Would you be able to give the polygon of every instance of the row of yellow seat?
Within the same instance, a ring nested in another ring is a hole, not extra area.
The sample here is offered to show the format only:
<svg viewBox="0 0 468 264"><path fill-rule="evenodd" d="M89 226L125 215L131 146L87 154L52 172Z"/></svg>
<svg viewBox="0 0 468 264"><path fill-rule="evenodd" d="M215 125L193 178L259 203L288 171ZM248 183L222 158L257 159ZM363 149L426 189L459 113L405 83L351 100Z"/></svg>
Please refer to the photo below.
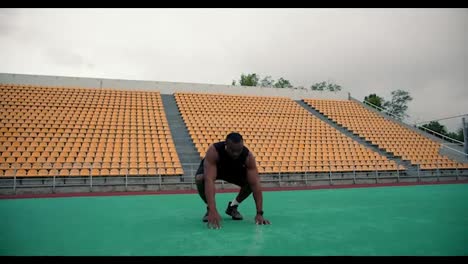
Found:
<svg viewBox="0 0 468 264"><path fill-rule="evenodd" d="M127 175L131 176L160 175L179 175L183 174L182 168L148 168L118 169L101 168L99 169L39 169L41 170L33 169L10 169L4 170L0 169L0 177L4 176L5 177L51 177L55 176L70 177L74 177L81 176L79 177L90 176L123 176Z"/></svg>

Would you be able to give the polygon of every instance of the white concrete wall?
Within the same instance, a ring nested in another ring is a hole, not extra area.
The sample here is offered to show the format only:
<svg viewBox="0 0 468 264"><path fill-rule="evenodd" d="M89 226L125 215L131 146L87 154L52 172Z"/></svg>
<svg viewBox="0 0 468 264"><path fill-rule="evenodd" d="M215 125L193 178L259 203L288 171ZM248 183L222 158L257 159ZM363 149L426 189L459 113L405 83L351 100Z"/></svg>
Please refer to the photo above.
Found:
<svg viewBox="0 0 468 264"><path fill-rule="evenodd" d="M299 100L304 98L331 99L348 99L348 92L344 90L335 93L331 92L324 92L310 91L286 88L274 88L260 87L238 86L210 84L194 83L167 82L132 80L90 78L57 76L35 75L0 73L0 83L51 86L79 87L84 88L106 88L126 90L158 91L162 94L172 94L176 92L213 93L232 95L274 96L279 96L288 97L294 100Z"/></svg>

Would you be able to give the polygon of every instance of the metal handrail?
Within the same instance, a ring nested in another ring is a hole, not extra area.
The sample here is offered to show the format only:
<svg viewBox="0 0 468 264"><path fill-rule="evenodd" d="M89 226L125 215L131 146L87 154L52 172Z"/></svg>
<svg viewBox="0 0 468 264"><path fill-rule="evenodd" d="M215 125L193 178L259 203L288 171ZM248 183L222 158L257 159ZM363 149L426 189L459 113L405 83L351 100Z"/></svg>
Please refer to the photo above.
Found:
<svg viewBox="0 0 468 264"><path fill-rule="evenodd" d="M390 112L387 112L389 111L385 109L375 105L365 100L364 99L364 103L369 104L369 105L378 109L385 113L394 117L396 117L397 120L398 118L398 116Z"/></svg>
<svg viewBox="0 0 468 264"><path fill-rule="evenodd" d="M458 143L462 145L465 143L463 142L462 142L456 139L451 138L437 132L422 126L419 126L418 128L427 130L438 135L442 136L443 138L447 138L454 142Z"/></svg>
<svg viewBox="0 0 468 264"><path fill-rule="evenodd" d="M366 165L365 170L356 170L356 161L352 159L352 165L349 161L347 165L340 161L335 161L331 160L327 163L323 162L323 168L319 170L313 170L308 166L304 166L304 162L296 162L296 166L302 164L303 171L289 172L281 171L262 174L262 181L267 182L277 182L280 186L286 184L291 181L305 181L306 185L310 181L321 180L328 180L330 184L334 184L335 180L340 179L340 177L337 178L333 175L339 175L343 173L348 173L354 177L351 178L355 184L357 179L357 173L365 173L365 178L370 177L379 183L381 176L389 178L390 176L385 176L386 173L392 173L396 180L400 181L400 165L396 164L394 169L379 168L379 163L376 159L373 164ZM55 191L56 187L68 187L89 186L92 193L93 187L102 186L108 186L112 185L125 187L125 191L129 185L147 184L158 184L161 191L163 185L170 184L185 184L189 183L192 189L194 188L194 175L180 175L177 177L187 177L192 180L189 182L164 182L163 179L164 176L159 173L153 176L160 180L149 183L147 181L141 182L129 182L129 178L136 179L148 179L148 176L139 175L131 176L127 173L121 175L111 176L105 176L103 184L101 181L95 182L90 179L95 179L90 169L89 176L82 175L80 176L64 175L64 177L57 175L53 175L52 182L39 184L29 184L23 185L24 181L34 181L39 178L20 177L21 184L18 186L16 171L13 176L13 183L5 185L0 183L0 189L11 188L15 191L19 188L34 187L51 187ZM93 163L86 166L81 166L81 168L95 168L101 166L94 166L98 163ZM119 179L120 182L106 183L105 178L110 179ZM280 167L283 164L289 164L289 162L277 161L275 165ZM290 179L290 174L299 175L304 175L301 179L295 177ZM83 182L77 182L65 183L70 179L85 181ZM336 166L347 166L342 170L337 170ZM61 178L60 183L55 182L57 176ZM312 175L327 175L325 178L318 177ZM181 163L182 167L186 164L199 164L197 163ZM460 168L464 173L468 172L468 169ZM418 167L418 179L420 180L421 176ZM129 167L119 165L120 168L127 168ZM457 175L460 173L456 166ZM172 178L175 177L171 175L166 178ZM224 181L221 183L224 189ZM371 176L375 173L375 176Z"/></svg>
<svg viewBox="0 0 468 264"><path fill-rule="evenodd" d="M463 115L459 115L450 117L442 118L434 120L425 121L416 123L414 123L415 125L419 124L423 124L432 122L433 121L437 121L451 119L458 117L468 116L468 114L461 114Z"/></svg>
<svg viewBox="0 0 468 264"><path fill-rule="evenodd" d="M442 147L444 147L459 153L463 155L468 157L468 154L455 149L451 148L446 145L442 144Z"/></svg>

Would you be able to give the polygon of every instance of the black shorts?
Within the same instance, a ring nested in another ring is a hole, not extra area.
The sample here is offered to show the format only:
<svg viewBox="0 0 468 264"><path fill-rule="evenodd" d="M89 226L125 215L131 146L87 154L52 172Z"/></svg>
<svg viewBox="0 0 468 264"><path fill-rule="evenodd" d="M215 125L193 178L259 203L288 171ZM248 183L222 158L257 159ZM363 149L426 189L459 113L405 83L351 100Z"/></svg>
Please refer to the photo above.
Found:
<svg viewBox="0 0 468 264"><path fill-rule="evenodd" d="M222 173L218 173L216 179L219 180L223 180L229 183L234 184L241 187L246 185L248 184L247 177L247 172L245 169L243 172L238 175L229 175ZM200 164L195 175L200 175L204 174L204 168L203 163L204 165L204 159L203 159Z"/></svg>

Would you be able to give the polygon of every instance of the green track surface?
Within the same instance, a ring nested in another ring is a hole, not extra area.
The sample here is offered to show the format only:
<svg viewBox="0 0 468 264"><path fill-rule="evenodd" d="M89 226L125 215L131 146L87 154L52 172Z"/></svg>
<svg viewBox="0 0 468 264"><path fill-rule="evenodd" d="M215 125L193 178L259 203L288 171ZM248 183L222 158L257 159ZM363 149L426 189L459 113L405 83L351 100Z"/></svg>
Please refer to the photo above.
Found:
<svg viewBox="0 0 468 264"><path fill-rule="evenodd" d="M2 223L0 227L0 255L93 256L224 256L228 255L243 256L359 256L387 256L396 255L405 256L468 255L468 184L445 184L416 186L264 192L264 205L265 217L273 223L268 226L257 226L254 222L255 207L252 195L242 203L238 210L245 216L243 221L233 221L224 212L228 201L235 197L235 193L221 193L216 196L218 210L223 218L223 227L219 230L208 229L201 219L207 209L197 194L94 197L52 198L0 200Z"/></svg>

